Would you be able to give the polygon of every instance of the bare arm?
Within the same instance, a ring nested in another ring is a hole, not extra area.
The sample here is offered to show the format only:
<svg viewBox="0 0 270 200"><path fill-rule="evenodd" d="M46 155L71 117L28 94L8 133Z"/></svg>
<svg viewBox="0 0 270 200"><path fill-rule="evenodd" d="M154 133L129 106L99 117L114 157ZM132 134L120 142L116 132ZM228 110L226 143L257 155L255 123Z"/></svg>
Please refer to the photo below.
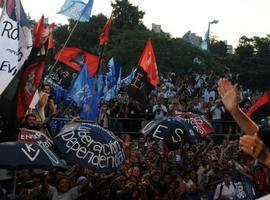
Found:
<svg viewBox="0 0 270 200"><path fill-rule="evenodd" d="M258 132L260 130L259 129L255 122L254 122L240 109L239 105L239 101L240 97L239 96L239 92L237 88L237 85L233 85L226 79L220 79L218 83L218 91L226 108L228 111L232 116L240 127L246 134L251 135Z"/></svg>

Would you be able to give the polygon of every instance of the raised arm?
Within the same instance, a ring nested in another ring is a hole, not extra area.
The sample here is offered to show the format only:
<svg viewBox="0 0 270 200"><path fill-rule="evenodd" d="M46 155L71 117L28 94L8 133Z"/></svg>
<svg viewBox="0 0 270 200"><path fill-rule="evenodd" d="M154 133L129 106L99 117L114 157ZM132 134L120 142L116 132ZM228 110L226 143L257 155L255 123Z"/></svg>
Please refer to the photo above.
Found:
<svg viewBox="0 0 270 200"><path fill-rule="evenodd" d="M254 122L243 112L239 106L240 97L239 96L239 92L237 88L237 85L232 85L231 82L226 79L223 78L219 80L218 85L218 92L222 99L223 103L228 111L233 117L237 123L244 132L249 135L252 135L259 132L259 129L255 122Z"/></svg>

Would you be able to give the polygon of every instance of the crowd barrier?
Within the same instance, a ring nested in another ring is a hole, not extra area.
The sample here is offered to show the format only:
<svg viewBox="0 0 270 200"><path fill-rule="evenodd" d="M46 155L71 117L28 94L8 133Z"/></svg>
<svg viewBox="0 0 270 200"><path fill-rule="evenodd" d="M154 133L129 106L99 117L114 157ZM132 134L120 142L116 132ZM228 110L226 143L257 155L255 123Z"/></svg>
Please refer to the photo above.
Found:
<svg viewBox="0 0 270 200"><path fill-rule="evenodd" d="M128 134L132 136L141 136L140 129L145 126L148 122L150 122L143 118L109 118L109 125L108 129L112 131L116 134ZM219 122L223 125L224 131L222 134L218 134L214 133L209 135L212 139L215 139L224 138L230 134L230 139L237 139L242 135L242 131L240 129L237 125L235 121L223 120ZM88 120L71 119L63 118L52 118L53 121L60 122L63 124L74 121L74 122L91 123L95 123L94 121ZM235 130L231 133L229 132L230 128L229 126L233 126Z"/></svg>

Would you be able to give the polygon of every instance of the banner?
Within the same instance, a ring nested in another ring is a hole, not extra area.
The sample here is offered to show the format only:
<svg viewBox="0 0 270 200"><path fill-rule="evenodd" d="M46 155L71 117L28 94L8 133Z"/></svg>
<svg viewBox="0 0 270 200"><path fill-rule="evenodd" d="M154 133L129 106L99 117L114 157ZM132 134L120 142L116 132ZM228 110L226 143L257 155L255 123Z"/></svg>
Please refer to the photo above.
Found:
<svg viewBox="0 0 270 200"><path fill-rule="evenodd" d="M27 17L19 0L7 0L3 7L3 11L0 20L0 78L1 82L0 87L0 94L2 94L5 89L17 73L21 68L23 64L28 57L30 53L32 46L32 39L30 27Z"/></svg>
<svg viewBox="0 0 270 200"><path fill-rule="evenodd" d="M41 145L49 148L52 147L53 143L53 141L47 136L43 133L39 131L27 129L25 128L21 128L20 130L20 134L18 140L18 141L23 142L25 142L35 144L39 144Z"/></svg>

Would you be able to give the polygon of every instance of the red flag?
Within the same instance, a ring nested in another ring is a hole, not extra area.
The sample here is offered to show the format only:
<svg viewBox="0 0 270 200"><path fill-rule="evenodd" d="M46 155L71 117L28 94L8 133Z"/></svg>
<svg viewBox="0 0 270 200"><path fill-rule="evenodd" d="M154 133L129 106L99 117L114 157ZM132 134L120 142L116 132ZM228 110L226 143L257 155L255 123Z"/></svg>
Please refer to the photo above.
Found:
<svg viewBox="0 0 270 200"><path fill-rule="evenodd" d="M56 26L55 23L53 23L51 24L47 27L47 31L49 35L48 38L49 36L48 41L48 50L51 49L55 48L54 47L53 31L53 30L55 27Z"/></svg>
<svg viewBox="0 0 270 200"><path fill-rule="evenodd" d="M48 38L49 34L48 30L45 29L44 24L44 17L42 14L42 16L36 25L33 31L34 39L33 46L38 47L40 47L44 45Z"/></svg>
<svg viewBox="0 0 270 200"><path fill-rule="evenodd" d="M181 112L175 117L177 117L183 120L191 125L201 136L202 137L204 137L214 132L214 130L210 122L206 121L208 120L203 117L204 116L199 115L189 112Z"/></svg>
<svg viewBox="0 0 270 200"><path fill-rule="evenodd" d="M99 57L91 54L80 49L76 48L70 48L66 47L58 52L55 56L55 59L63 63L78 72L80 71L83 64L85 62L87 66L90 76L92 77L96 74L98 66L98 63Z"/></svg>
<svg viewBox="0 0 270 200"><path fill-rule="evenodd" d="M40 56L36 59L26 67L23 73L20 85L17 96L17 113L16 115L18 120L22 119L25 115L29 107L33 97L40 84L45 65L45 56Z"/></svg>
<svg viewBox="0 0 270 200"><path fill-rule="evenodd" d="M142 67L147 74L148 81L155 87L158 85L159 81L158 71L157 67L156 60L152 45L150 39L148 39L147 43L144 50L142 54L139 62L139 66Z"/></svg>
<svg viewBox="0 0 270 200"><path fill-rule="evenodd" d="M269 116L270 114L269 94L269 93L267 90L253 105L247 112L246 114L253 120L256 122L260 121L260 120L265 118Z"/></svg>
<svg viewBox="0 0 270 200"><path fill-rule="evenodd" d="M100 42L99 44L102 45L106 44L105 45L108 43L109 32L112 25L112 14L109 19L107 21L103 29L103 31L99 38Z"/></svg>

